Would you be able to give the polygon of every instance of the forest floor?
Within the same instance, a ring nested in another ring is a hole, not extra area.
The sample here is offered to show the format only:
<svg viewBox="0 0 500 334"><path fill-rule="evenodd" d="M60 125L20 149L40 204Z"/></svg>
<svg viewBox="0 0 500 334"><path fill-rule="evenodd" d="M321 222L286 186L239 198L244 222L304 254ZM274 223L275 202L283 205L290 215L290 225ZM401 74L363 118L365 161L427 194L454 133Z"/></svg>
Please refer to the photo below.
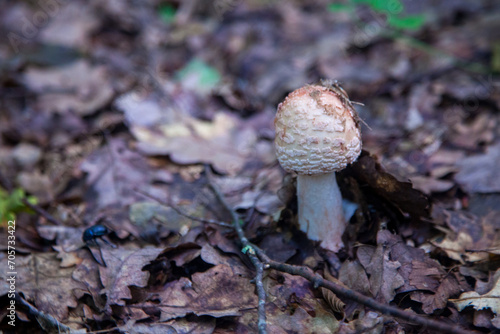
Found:
<svg viewBox="0 0 500 334"><path fill-rule="evenodd" d="M500 332L500 1L426 0L267 1L259 0L174 1L148 0L135 1L61 0L21 1L8 0L0 2L0 278L0 306L0 330L6 333L70 332L129 333L256 333L265 326L268 333L375 333ZM337 176L344 200L356 209L343 236L345 246L338 254L323 249L298 229L294 175L286 174L277 162L273 144L276 107L290 91L321 79L337 79L349 95L362 120L363 155Z"/></svg>

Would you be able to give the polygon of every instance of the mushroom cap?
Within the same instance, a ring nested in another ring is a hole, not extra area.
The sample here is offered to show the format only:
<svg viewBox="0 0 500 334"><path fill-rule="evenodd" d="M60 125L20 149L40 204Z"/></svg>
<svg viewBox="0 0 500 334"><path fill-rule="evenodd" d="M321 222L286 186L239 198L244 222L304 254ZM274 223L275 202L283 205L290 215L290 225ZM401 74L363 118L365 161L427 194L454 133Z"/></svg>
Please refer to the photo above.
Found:
<svg viewBox="0 0 500 334"><path fill-rule="evenodd" d="M286 171L309 175L329 173L344 169L348 164L354 162L361 152L361 138L357 114L344 90L339 85L335 84L308 85L298 89L289 94L283 102L279 104L275 120L276 135L275 140L276 155L281 165Z"/></svg>

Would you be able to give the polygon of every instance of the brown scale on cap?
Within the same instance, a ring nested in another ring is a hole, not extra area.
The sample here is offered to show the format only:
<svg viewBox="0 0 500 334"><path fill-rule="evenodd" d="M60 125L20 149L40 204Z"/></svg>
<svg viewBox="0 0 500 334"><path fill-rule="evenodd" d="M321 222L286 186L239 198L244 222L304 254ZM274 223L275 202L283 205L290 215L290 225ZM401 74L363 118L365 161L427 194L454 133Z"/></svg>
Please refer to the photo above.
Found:
<svg viewBox="0 0 500 334"><path fill-rule="evenodd" d="M321 84L309 85L298 89L289 94L283 102L279 104L275 120L276 136L275 143L277 158L284 169L290 172L294 171L300 174L313 175L333 172L341 170L357 159L361 151L361 138L357 114L344 90L337 83L322 82Z"/></svg>

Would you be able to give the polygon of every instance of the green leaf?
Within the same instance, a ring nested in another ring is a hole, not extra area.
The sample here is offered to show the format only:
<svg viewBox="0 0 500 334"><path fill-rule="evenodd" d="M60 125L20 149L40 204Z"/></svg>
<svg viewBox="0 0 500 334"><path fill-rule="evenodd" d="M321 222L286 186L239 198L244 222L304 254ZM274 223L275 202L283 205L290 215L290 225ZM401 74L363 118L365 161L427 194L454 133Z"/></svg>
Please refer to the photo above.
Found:
<svg viewBox="0 0 500 334"><path fill-rule="evenodd" d="M7 209L14 211L21 209L25 206L24 205L22 201L25 197L25 193L23 189L19 188L13 190L9 197L7 199Z"/></svg>
<svg viewBox="0 0 500 334"><path fill-rule="evenodd" d="M14 221L16 219L16 215L15 214L11 212L7 212L4 219L2 219L2 222L8 223L6 222L10 221Z"/></svg>
<svg viewBox="0 0 500 334"><path fill-rule="evenodd" d="M176 73L177 78L182 81L189 83L190 85L195 84L196 88L201 91L205 92L210 90L218 84L221 79L221 77L217 69L207 64L200 59L194 58L196 59L191 60L187 65Z"/></svg>
<svg viewBox="0 0 500 334"><path fill-rule="evenodd" d="M28 196L27 199L28 202L33 205L37 205L38 203L38 199L34 196Z"/></svg>
<svg viewBox="0 0 500 334"><path fill-rule="evenodd" d="M402 2L398 0L389 0L387 1L383 1L387 3L385 3L385 9L389 14L390 15L398 14L404 11L404 6Z"/></svg>
<svg viewBox="0 0 500 334"><path fill-rule="evenodd" d="M384 13L390 15L401 13L404 9L404 4L399 0L350 0L351 4L365 4L369 6L373 10L379 13Z"/></svg>
<svg viewBox="0 0 500 334"><path fill-rule="evenodd" d="M417 30L421 27L422 27L425 22L425 16L423 15L410 15L403 17L399 17L390 15L387 20L389 25L390 26L394 28L413 30Z"/></svg>
<svg viewBox="0 0 500 334"><path fill-rule="evenodd" d="M351 11L353 8L353 6L349 4L335 3L333 3L328 5L328 11L333 12L344 12Z"/></svg>
<svg viewBox="0 0 500 334"><path fill-rule="evenodd" d="M404 9L404 5L398 0L353 0L353 3L363 3L368 5L375 11L379 13L386 13L390 15L397 14L403 11Z"/></svg>
<svg viewBox="0 0 500 334"><path fill-rule="evenodd" d="M160 17L163 22L168 24L173 22L175 18L176 13L176 9L171 5L169 4L165 4L167 5L162 5L159 9L159 13Z"/></svg>
<svg viewBox="0 0 500 334"><path fill-rule="evenodd" d="M369 3L372 9L378 12L386 11L387 9L388 1L382 0L371 0L370 3Z"/></svg>
<svg viewBox="0 0 500 334"><path fill-rule="evenodd" d="M492 47L491 66L492 70L496 72L500 72L500 42L495 42Z"/></svg>
<svg viewBox="0 0 500 334"><path fill-rule="evenodd" d="M15 220L17 213L23 212L34 213L31 209L24 204L23 200L25 199L32 204L37 204L37 199L33 196L28 196L26 199L26 195L23 189L18 188L13 190L10 194L4 190L0 188L0 221L2 224L10 220Z"/></svg>

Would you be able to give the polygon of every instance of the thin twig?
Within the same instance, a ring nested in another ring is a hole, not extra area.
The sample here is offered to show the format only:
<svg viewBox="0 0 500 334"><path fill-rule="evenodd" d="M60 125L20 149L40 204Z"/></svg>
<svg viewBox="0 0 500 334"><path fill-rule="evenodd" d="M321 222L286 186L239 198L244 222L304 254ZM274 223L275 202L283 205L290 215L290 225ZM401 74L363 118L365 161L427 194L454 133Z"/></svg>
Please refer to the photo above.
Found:
<svg viewBox="0 0 500 334"><path fill-rule="evenodd" d="M242 228L240 224L240 220L236 212L230 207L225 198L213 181L212 174L208 166L205 166L205 172L208 179L208 185L211 189L216 197L216 198L225 208L231 215L232 225L236 231L241 242L244 248L251 248L251 243L246 237Z"/></svg>
<svg viewBox="0 0 500 334"><path fill-rule="evenodd" d="M256 269L256 275L255 282L257 290L258 300L258 328L260 334L266 333L267 329L265 304L266 302L266 293L265 289L263 285L263 277L264 265L257 256L249 251L249 256L251 261Z"/></svg>
<svg viewBox="0 0 500 334"><path fill-rule="evenodd" d="M405 311L396 307L380 303L358 292L325 279L318 274L314 273L309 267L291 265L275 261L268 257L264 251L257 246L251 243L245 236L238 217L235 211L231 209L224 197L217 187L211 181L211 175L210 170L206 167L206 173L209 180L209 184L218 200L231 214L233 225L243 246L243 251L246 251L249 255L257 255L261 263L264 263L264 269L270 268L291 274L301 276L312 282L315 288L323 287L332 291L340 297L351 300L366 306L383 314L390 315L439 332L454 334L469 334L474 332L468 331L456 325L451 325L441 321L427 318L423 316Z"/></svg>
<svg viewBox="0 0 500 334"><path fill-rule="evenodd" d="M233 227L232 225L227 223L215 220L195 217L185 213L174 205L169 202L167 202L163 201L157 197L154 196L144 192L138 189L134 188L133 190L140 194L157 202L160 204L170 208L176 212L178 214L186 218L203 223L218 225L231 228Z"/></svg>
<svg viewBox="0 0 500 334"><path fill-rule="evenodd" d="M45 210L39 206L35 204L30 203L27 199L22 199L23 204L25 205L43 217L48 221L56 225L60 226L64 225L62 223L50 214Z"/></svg>
<svg viewBox="0 0 500 334"><path fill-rule="evenodd" d="M213 181L212 174L208 166L205 166L205 173L208 180L208 184L219 202L220 202L231 215L233 226L237 233L240 241L243 245L242 252L248 255L256 270L255 284L256 284L258 299L258 324L259 334L267 334L267 324L265 308L266 298L266 292L262 282L263 276L264 265L255 252L254 247L246 237L240 223L240 219L235 211L231 209L225 198Z"/></svg>
<svg viewBox="0 0 500 334"><path fill-rule="evenodd" d="M29 314L35 317L42 329L48 332L66 333L70 333L72 332L71 328L61 323L56 319L52 316L44 313L38 310L22 298L16 292L15 297L16 303L22 306L27 312Z"/></svg>

